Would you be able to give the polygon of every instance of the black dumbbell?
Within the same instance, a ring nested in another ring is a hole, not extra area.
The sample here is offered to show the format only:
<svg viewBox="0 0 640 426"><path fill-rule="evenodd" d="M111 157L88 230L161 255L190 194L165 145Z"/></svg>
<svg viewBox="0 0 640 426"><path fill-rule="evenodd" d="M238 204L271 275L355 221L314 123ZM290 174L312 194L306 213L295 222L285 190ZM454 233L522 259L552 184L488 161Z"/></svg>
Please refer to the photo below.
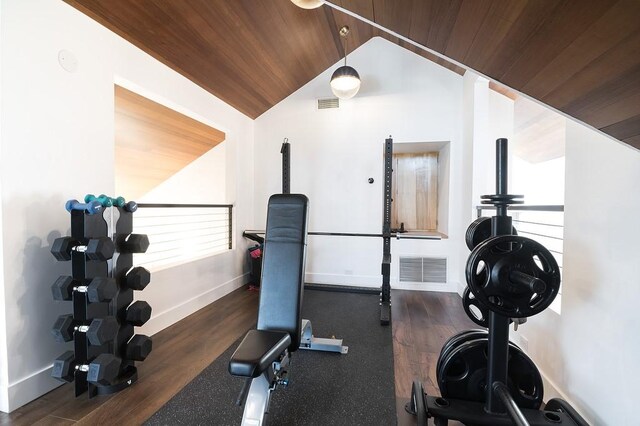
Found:
<svg viewBox="0 0 640 426"><path fill-rule="evenodd" d="M111 385L118 376L120 371L121 361L113 355L105 353L98 356L89 364L75 364L74 351L67 351L54 361L52 373L52 377L62 381L69 382L73 381L75 376L76 371L87 372L87 381L102 385Z"/></svg>
<svg viewBox="0 0 640 426"><path fill-rule="evenodd" d="M51 252L58 261L67 261L71 259L71 253L74 251L84 253L89 260L95 260L104 261L109 259L113 256L115 249L113 241L107 237L102 237L89 239L86 245L70 237L62 237L54 240L51 248Z"/></svg>
<svg viewBox="0 0 640 426"><path fill-rule="evenodd" d="M86 293L88 297L89 302L106 302L112 300L117 293L117 284L115 279L107 277L97 277L92 279L88 285L79 285L80 283L74 280L69 276L60 276L54 283L51 288L54 300L63 301L72 300L72 296L74 292Z"/></svg>
<svg viewBox="0 0 640 426"><path fill-rule="evenodd" d="M138 361L144 361L151 351L152 349L152 342L151 338L145 335L134 335L131 340L127 343L126 350L126 355L127 359Z"/></svg>
<svg viewBox="0 0 640 426"><path fill-rule="evenodd" d="M133 213L137 210L138 206L136 202L134 201L130 201L123 205L124 210L128 212Z"/></svg>
<svg viewBox="0 0 640 426"><path fill-rule="evenodd" d="M149 246L149 240L147 234L129 234L127 235L119 235L116 239L117 251L121 253L145 253Z"/></svg>
<svg viewBox="0 0 640 426"><path fill-rule="evenodd" d="M150 305L145 301L136 301L129 306L126 311L126 321L131 324L135 326L141 326L147 322L151 318L152 309Z"/></svg>
<svg viewBox="0 0 640 426"><path fill-rule="evenodd" d="M59 316L52 328L52 333L57 341L62 342L67 342L73 340L74 336L74 332L78 332L85 333L89 341L93 345L102 345L112 340L116 337L119 327L117 320L113 317L96 318L91 321L90 325L78 325L73 319L72 315L68 314Z"/></svg>
<svg viewBox="0 0 640 426"><path fill-rule="evenodd" d="M149 284L150 280L150 272L146 268L142 267L134 267L129 271L128 271L125 277L125 284L130 288L134 290L142 290Z"/></svg>

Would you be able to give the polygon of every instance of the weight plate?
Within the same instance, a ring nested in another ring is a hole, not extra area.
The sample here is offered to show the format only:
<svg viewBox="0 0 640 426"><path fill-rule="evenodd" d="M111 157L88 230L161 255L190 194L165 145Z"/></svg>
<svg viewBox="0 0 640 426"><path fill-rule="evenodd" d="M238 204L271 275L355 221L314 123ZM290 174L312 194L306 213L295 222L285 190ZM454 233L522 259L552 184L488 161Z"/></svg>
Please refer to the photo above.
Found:
<svg viewBox="0 0 640 426"><path fill-rule="evenodd" d="M481 402L485 402L488 341L485 337L468 341L451 350L441 367L441 375L438 379L438 383L442 397L456 399ZM509 343L508 368L507 385L517 405L522 408L539 409L543 400L543 385L541 376L535 364L514 343Z"/></svg>
<svg viewBox="0 0 640 426"><path fill-rule="evenodd" d="M553 255L541 244L531 239L515 235L505 235L491 238L481 243L471 252L466 265L466 279L469 287L478 302L493 311L509 318L520 318L533 316L547 308L557 296L561 280L559 267ZM540 280L544 283L544 289L538 293L525 285L514 282L512 273L522 273Z"/></svg>
<svg viewBox="0 0 640 426"><path fill-rule="evenodd" d="M437 361L436 370L436 377L438 378L440 375L440 371L443 360L447 357L449 352L454 348L463 343L470 340L474 340L482 337L486 338L488 334L487 330L473 329L460 332L451 337L446 341L442 347L439 357Z"/></svg>
<svg viewBox="0 0 640 426"><path fill-rule="evenodd" d="M473 294L468 287L466 287L463 294L463 307L467 315L473 322L482 327L488 328L488 322L489 310L484 306L478 303Z"/></svg>
<svg viewBox="0 0 640 426"><path fill-rule="evenodd" d="M486 240L490 238L492 234L491 223L491 217L480 217L471 223L468 228L465 235L465 241L467 246L469 250L473 250L477 245ZM517 235L516 227L512 227L512 234Z"/></svg>

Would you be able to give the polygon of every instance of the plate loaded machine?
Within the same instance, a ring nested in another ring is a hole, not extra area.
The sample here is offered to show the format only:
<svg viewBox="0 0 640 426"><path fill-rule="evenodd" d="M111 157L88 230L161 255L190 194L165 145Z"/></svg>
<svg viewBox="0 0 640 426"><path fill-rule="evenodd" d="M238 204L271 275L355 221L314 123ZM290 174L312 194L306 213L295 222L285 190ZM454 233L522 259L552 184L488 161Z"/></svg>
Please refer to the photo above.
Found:
<svg viewBox="0 0 640 426"><path fill-rule="evenodd" d="M405 409L415 415L419 426L427 426L427 418L433 418L436 426L447 425L449 420L459 421L467 425L534 425L538 426L569 425L588 426L585 420L566 402L560 399L551 399L541 411L543 396L543 382L536 366L519 347L509 341L509 323L540 313L550 305L557 295L561 281L559 268L552 254L538 242L514 234L511 217L506 214L509 205L523 203L522 196L507 194L507 139L497 139L496 144L496 194L482 196L482 203L496 206L496 215L490 219L490 235L486 232L487 222L478 220L471 225L467 233L467 244L473 248L466 265L466 278L469 290L465 292L465 310L471 313L471 305L484 311L481 315L470 315L471 319L480 324L487 324L488 330L469 330L456 334L443 345L436 367L436 375L441 397L427 395L420 381L414 380L411 399Z"/></svg>
<svg viewBox="0 0 640 426"><path fill-rule="evenodd" d="M383 224L382 228L383 248L383 254L381 266L382 282L380 300L380 319L381 325L389 325L391 321L391 291L390 284L391 262L391 216L392 194L392 182L393 140L391 136L385 140L384 151L384 185L383 189L384 193L383 202Z"/></svg>
<svg viewBox="0 0 640 426"><path fill-rule="evenodd" d="M384 183L383 206L383 217L382 234L359 234L319 232L309 232L310 235L360 236L373 237L383 237L383 253L381 266L382 282L380 297L380 321L382 325L389 325L391 321L391 291L390 284L391 262L391 238L399 234L391 232L392 177L393 145L393 139L390 137L385 140L384 151ZM282 181L283 193L289 193L290 185L290 145L286 137L281 147L282 161Z"/></svg>

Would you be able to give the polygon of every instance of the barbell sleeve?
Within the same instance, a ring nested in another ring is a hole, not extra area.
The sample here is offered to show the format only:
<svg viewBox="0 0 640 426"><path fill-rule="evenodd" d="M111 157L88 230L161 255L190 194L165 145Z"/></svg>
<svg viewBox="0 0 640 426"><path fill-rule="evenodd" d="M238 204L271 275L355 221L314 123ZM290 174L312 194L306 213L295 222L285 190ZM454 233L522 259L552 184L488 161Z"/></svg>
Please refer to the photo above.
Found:
<svg viewBox="0 0 640 426"><path fill-rule="evenodd" d="M546 289L546 283L542 280L538 278L522 272L518 271L511 271L509 275L509 279L514 283L525 286L529 289L534 293L539 294L543 293Z"/></svg>

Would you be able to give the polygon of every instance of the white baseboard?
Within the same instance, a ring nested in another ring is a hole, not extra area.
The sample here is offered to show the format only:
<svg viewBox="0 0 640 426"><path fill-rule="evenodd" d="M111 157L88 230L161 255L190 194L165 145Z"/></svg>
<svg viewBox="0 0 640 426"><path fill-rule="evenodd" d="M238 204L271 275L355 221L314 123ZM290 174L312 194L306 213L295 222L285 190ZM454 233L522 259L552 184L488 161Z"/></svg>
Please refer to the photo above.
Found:
<svg viewBox="0 0 640 426"><path fill-rule="evenodd" d="M52 366L50 365L41 370L34 373L29 376L9 384L7 391L7 398L3 398L0 407L0 411L7 413L19 408L24 405L41 396L64 384L52 378L51 375Z"/></svg>
<svg viewBox="0 0 640 426"><path fill-rule="evenodd" d="M392 289L407 290L423 291L436 292L446 292L451 293L456 291L457 284L455 282L443 283L407 283L403 282L401 283L397 282L391 284Z"/></svg>
<svg viewBox="0 0 640 426"><path fill-rule="evenodd" d="M306 272L305 277L305 282L319 283L324 284L363 287L379 288L381 285L381 275L371 276L355 275L333 274Z"/></svg>
<svg viewBox="0 0 640 426"><path fill-rule="evenodd" d="M539 370L543 381L544 389L544 398L545 402L553 398L560 398L564 400L570 404L589 424L596 424L593 420L586 416L584 412L563 392L559 388L542 370Z"/></svg>
<svg viewBox="0 0 640 426"><path fill-rule="evenodd" d="M381 275L372 276L333 274L327 274L307 272L305 276L305 281L307 282L331 285L363 287L376 288L380 288L381 284ZM398 282L396 277L391 276L391 289L423 291L450 292L455 292L458 286L458 282L440 283L412 283Z"/></svg>
<svg viewBox="0 0 640 426"><path fill-rule="evenodd" d="M152 316L148 322L142 327L136 330L139 334L153 335L159 332L201 309L242 286L249 281L249 273L246 273L213 288L186 301L169 309Z"/></svg>
<svg viewBox="0 0 640 426"><path fill-rule="evenodd" d="M590 424L595 424L573 401L557 386L555 382L551 380L548 376L542 369L538 368L543 381L544 397L544 401L546 402L554 398L561 398L567 402ZM509 338L512 342L521 347L525 346L520 338L520 334L516 333L517 334L510 334ZM524 351L530 357L531 355Z"/></svg>
<svg viewBox="0 0 640 426"><path fill-rule="evenodd" d="M143 334L152 335L164 329L242 286L248 281L250 274L246 273L207 291L184 302L170 309L153 316L145 325L135 331ZM0 398L0 411L8 413L20 407L49 392L63 383L51 378L52 364L40 370L9 385L6 398Z"/></svg>

